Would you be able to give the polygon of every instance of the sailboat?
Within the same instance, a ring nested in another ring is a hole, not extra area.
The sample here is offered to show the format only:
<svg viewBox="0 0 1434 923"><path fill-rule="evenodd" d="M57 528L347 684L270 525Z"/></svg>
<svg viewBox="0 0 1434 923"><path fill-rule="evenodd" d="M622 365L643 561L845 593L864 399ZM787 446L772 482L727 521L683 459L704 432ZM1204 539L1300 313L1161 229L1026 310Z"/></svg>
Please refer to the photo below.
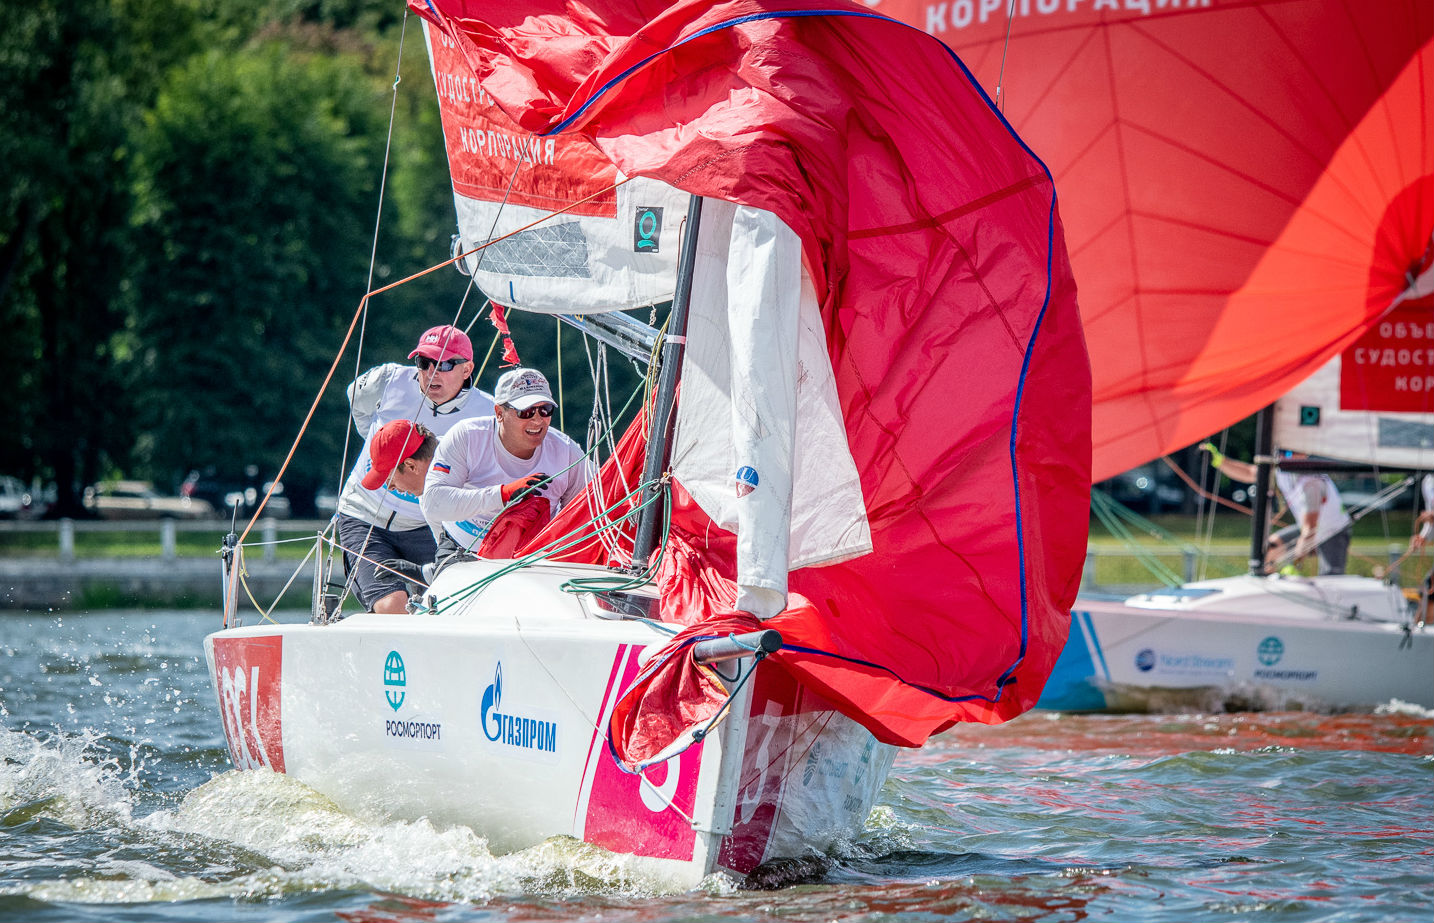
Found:
<svg viewBox="0 0 1434 923"><path fill-rule="evenodd" d="M1189 446L1274 403L1270 458L1277 449L1414 470L1434 467L1428 436L1434 401L1427 348L1434 314L1434 93L1434 7L1425 0L1390 0L1374 7L1349 0L1285 0L1058 3L1035 0L970 5L883 0L877 8L929 30L958 52L1016 128L1050 167L1059 189L1093 371L1093 477L1100 480ZM1041 700L1044 708L1107 710L1224 705L1369 708L1397 699L1434 708L1434 641L1395 588L1373 578L1269 576L1253 573L1119 600L1082 596L1075 607L1069 644ZM1263 561L1264 529L1259 527L1251 571ZM1337 428L1357 439L1330 440Z"/></svg>
<svg viewBox="0 0 1434 923"><path fill-rule="evenodd" d="M352 810L469 826L502 853L567 836L624 855L634 871L670 887L691 887L713 872L749 877L784 859L818 855L858 835L896 753L960 721L1001 722L1033 708L1064 643L1084 553L1089 483L1089 371L1051 177L948 49L919 31L850 3L760 0L676 3L648 19L649 5L411 0L423 23L448 149L459 228L456 257L487 297L509 309L557 314L635 361L653 361L655 389L583 493L509 559L480 558L443 567L409 615L333 614L318 580L311 624L237 626L235 606L205 643L234 766L286 773Z"/></svg>
<svg viewBox="0 0 1434 923"><path fill-rule="evenodd" d="M1434 709L1434 629L1421 620L1422 601L1407 598L1394 575L1376 578L1346 574L1301 575L1268 563L1265 536L1272 467L1317 472L1353 462L1376 466L1373 470L1417 471L1434 463L1434 413L1399 409L1416 402L1394 367L1368 362L1369 355L1382 356L1401 325L1418 323L1434 334L1434 302L1394 309L1381 324L1259 416L1258 465L1250 567L1248 574L1189 582L1121 599L1082 593L1075 605L1071 638L1043 693L1040 708L1080 711L1135 711L1201 708L1353 710L1405 705Z"/></svg>

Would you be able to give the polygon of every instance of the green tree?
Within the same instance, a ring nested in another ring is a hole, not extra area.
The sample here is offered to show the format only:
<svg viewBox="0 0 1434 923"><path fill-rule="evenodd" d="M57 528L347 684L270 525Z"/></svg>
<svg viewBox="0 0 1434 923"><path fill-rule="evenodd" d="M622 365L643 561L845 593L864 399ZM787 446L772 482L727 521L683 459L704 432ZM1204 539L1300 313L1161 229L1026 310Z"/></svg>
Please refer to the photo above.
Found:
<svg viewBox="0 0 1434 923"><path fill-rule="evenodd" d="M383 137L383 91L350 55L316 55L271 41L230 54L205 53L173 71L141 134L136 216L140 243L134 302L132 387L139 400L137 460L153 472L178 477L190 466L234 473L256 463L269 477L277 470L322 380L361 294L367 271ZM289 474L293 481L315 482L330 472L344 431L341 371Z"/></svg>
<svg viewBox="0 0 1434 923"><path fill-rule="evenodd" d="M162 12L164 2L112 0L82 5L41 2L10 6L0 38L0 156L8 180L0 191L0 321L8 332L0 357L13 373L6 401L0 403L0 426L18 437L0 442L0 464L23 475L52 474L59 486L59 513L80 513L76 488L96 476L109 459L124 457L130 443L124 395L115 388L115 360L112 338L124 320L115 305L125 282L130 253L127 229L130 160L127 141L147 88L142 73L153 66L154 45L138 49L128 13L144 18Z"/></svg>
<svg viewBox="0 0 1434 923"><path fill-rule="evenodd" d="M193 467L238 480L251 463L272 477L287 451L369 279L376 288L446 259L455 218L438 110L419 24L396 0L101 0L80 6L39 0L9 9L0 38L0 155L8 182L0 185L0 324L0 357L12 387L0 408L0 471L57 478L67 514L79 513L77 488L119 470L172 487ZM447 268L376 297L364 322L363 358L347 355L287 477L289 490L337 481L347 421L342 389L356 369L405 358L418 331L454 318L468 280ZM525 361L554 373L552 319L514 317L514 331ZM586 392L586 362L571 333L563 355L570 398ZM385 180L381 235L374 246L380 178ZM472 331L481 354L492 333L486 322ZM403 37L403 80L393 84L399 37ZM460 319L469 322L481 300L474 295ZM495 359L481 384L490 387L499 370Z"/></svg>

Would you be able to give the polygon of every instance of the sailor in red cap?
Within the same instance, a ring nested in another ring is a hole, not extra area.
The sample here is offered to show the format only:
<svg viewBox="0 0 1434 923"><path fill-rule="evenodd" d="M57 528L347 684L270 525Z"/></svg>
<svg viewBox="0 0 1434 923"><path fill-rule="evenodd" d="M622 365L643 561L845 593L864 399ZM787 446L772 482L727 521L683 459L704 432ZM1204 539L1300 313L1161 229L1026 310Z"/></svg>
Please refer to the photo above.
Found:
<svg viewBox="0 0 1434 923"><path fill-rule="evenodd" d="M415 364L386 363L372 368L348 387L353 423L366 444L339 497L336 516L340 543L345 548L347 570L354 575L354 592L367 611L399 613L405 611L407 596L403 579L367 563L395 558L424 563L433 561L437 545L418 504L422 484L388 483L384 478L371 483L374 441L387 424L399 421L418 424L439 438L460 421L490 414L493 397L473 387L473 349L469 337L455 326L441 325L425 330L408 356Z"/></svg>
<svg viewBox="0 0 1434 923"><path fill-rule="evenodd" d="M425 427L407 420L396 420L382 426L369 442L369 467L359 482L368 490L378 490L384 487L413 495L421 495L428 467L437 445L437 436Z"/></svg>
<svg viewBox="0 0 1434 923"><path fill-rule="evenodd" d="M352 576L356 594L370 611L386 613L406 612L410 586L395 569L404 562L411 562L415 567L433 561L431 532L427 542L422 540L427 529L397 531L369 524L362 538L352 533L344 540L347 569ZM359 482L365 490L416 501L423 491L426 474L438 444L438 438L425 427L408 420L395 420L380 427L368 441L368 449L360 463L361 476Z"/></svg>

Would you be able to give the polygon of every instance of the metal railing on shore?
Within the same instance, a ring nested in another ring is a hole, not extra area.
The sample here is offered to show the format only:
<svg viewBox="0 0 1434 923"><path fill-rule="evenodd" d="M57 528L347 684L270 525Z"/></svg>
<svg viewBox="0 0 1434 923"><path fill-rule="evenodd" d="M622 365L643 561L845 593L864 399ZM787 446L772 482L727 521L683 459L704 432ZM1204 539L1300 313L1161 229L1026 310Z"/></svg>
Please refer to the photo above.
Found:
<svg viewBox="0 0 1434 923"><path fill-rule="evenodd" d="M135 519L121 520L78 520L64 518L56 520L0 521L0 543L6 535L54 533L58 558L64 562L76 561L76 536L102 533L111 534L117 533L157 536L160 559L170 561L180 558L177 536L182 533L208 533L215 536L214 547L218 548L222 539L230 530L230 523L222 520ZM250 544L261 546L257 557L270 562L277 557L277 544L281 533L309 537L323 530L330 521L326 519L300 520L267 518L260 519L250 536ZM0 557L4 556L4 546L0 544ZM237 528L242 530L242 521Z"/></svg>
<svg viewBox="0 0 1434 923"><path fill-rule="evenodd" d="M142 561L185 564L214 559L230 524L222 520L135 519L127 520L63 520L33 521L0 520L0 562L56 562L62 565L106 560L114 569L133 569ZM1165 584L1236 575L1247 570L1248 546L1240 542L1196 548L1190 545L1145 549L1091 545L1086 552L1080 590L1088 592L1142 592ZM304 549L330 524L328 519L264 519L248 534L246 557L254 563L277 564L281 556L279 546L304 541ZM1414 587L1427 568L1426 560L1406 561L1399 567L1405 546L1387 542L1365 542L1351 552L1350 572L1370 576L1390 576L1396 584ZM106 550L93 550L103 535L132 537L133 546L116 551L117 542L111 541ZM195 539L182 544L178 537L208 533L214 541L200 549ZM53 542L21 536L52 534Z"/></svg>
<svg viewBox="0 0 1434 923"><path fill-rule="evenodd" d="M1160 549L1091 546L1087 548L1080 587L1083 592L1144 592L1158 587L1238 575L1248 572L1249 545L1234 543L1196 548L1190 546ZM1405 546L1389 542L1371 543L1352 546L1348 564L1348 573L1389 579L1393 584L1407 587L1414 587L1428 568L1427 559L1405 560ZM1312 559L1299 570L1307 575L1314 575Z"/></svg>

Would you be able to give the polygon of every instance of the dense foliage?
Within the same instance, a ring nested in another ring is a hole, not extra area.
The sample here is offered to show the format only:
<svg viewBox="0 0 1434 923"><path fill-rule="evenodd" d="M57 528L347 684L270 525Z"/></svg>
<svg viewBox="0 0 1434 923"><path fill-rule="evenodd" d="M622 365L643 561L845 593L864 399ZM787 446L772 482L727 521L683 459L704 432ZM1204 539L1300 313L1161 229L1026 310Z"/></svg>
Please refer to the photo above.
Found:
<svg viewBox="0 0 1434 923"><path fill-rule="evenodd" d="M39 0L8 5L0 41L0 161L7 165L0 207L0 361L9 372L9 399L0 403L0 473L56 482L61 495L56 512L79 513L78 491L100 478L123 473L172 489L192 470L236 482L254 469L271 478L285 458L366 291L446 259L454 219L438 117L420 27L398 0ZM318 486L339 479L346 427L343 388L359 366L403 359L421 329L454 318L466 280L445 269L374 299L360 332L344 355L285 479L290 494L300 507ZM527 362L553 360L552 327L530 324ZM479 327L473 339L485 350L490 333Z"/></svg>

